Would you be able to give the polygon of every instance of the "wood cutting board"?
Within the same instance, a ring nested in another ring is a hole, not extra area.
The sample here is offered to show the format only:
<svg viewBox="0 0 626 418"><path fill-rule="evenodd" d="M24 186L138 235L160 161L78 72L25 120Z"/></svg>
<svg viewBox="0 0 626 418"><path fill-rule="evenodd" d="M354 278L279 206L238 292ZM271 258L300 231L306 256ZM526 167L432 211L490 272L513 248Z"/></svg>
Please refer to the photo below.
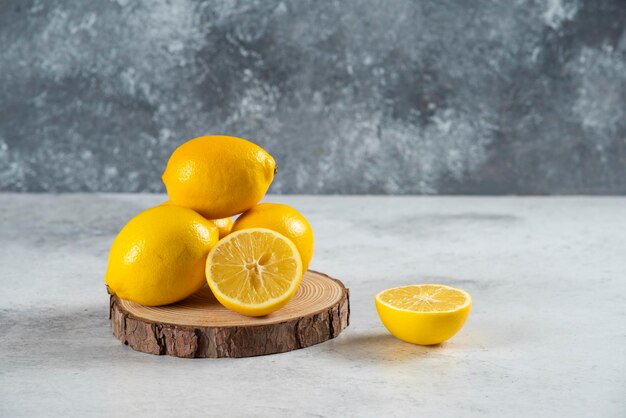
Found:
<svg viewBox="0 0 626 418"><path fill-rule="evenodd" d="M152 354L191 358L248 357L285 352L311 346L334 338L349 325L349 291L341 282L322 273L309 270L305 273L295 296L286 306L267 316L256 318L242 316L223 307L215 298L207 286L187 299L171 305L150 307L123 300L111 294L110 301L110 319L113 333L120 341L138 351Z"/></svg>

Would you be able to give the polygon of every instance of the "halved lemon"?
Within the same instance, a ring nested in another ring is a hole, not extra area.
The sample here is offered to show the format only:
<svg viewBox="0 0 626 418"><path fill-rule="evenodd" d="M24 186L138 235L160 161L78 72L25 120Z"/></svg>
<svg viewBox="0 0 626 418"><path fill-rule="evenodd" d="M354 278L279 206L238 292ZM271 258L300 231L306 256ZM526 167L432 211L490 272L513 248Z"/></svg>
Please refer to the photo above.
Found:
<svg viewBox="0 0 626 418"><path fill-rule="evenodd" d="M395 336L400 339L412 343L422 345L431 345L438 344L451 338L462 328L467 319L471 309L472 300L470 294L462 290L439 284L419 284L393 288L382 291L375 296L375 303L380 318L385 327Z"/></svg>
<svg viewBox="0 0 626 418"><path fill-rule="evenodd" d="M251 228L231 233L217 243L208 256L206 266L206 275L208 284L215 296L222 305L238 313L249 316L263 316L275 311L285 305L294 296L302 278L302 262L298 251L292 241L277 232L262 228Z"/></svg>

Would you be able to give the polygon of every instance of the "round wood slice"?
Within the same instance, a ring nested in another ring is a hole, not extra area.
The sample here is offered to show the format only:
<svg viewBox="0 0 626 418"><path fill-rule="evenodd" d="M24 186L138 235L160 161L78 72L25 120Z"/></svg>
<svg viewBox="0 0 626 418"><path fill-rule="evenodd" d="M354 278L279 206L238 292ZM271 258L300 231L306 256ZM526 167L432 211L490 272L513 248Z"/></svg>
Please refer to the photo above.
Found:
<svg viewBox="0 0 626 418"><path fill-rule="evenodd" d="M113 334L125 344L138 351L153 354L190 358L199 357L217 358L224 357L246 357L285 352L314 345L335 337L349 325L349 292L341 282L324 274L308 270L305 274L294 298L283 308L265 317L253 318L240 315L225 308L215 299L208 286L183 301L166 306L150 307L120 299L112 294L110 298L110 317Z"/></svg>

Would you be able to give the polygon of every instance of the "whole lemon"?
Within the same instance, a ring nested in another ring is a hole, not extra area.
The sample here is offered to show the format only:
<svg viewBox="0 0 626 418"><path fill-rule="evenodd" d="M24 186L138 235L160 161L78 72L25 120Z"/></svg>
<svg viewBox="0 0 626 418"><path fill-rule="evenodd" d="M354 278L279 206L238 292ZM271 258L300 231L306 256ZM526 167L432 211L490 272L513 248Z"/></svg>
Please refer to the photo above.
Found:
<svg viewBox="0 0 626 418"><path fill-rule="evenodd" d="M279 233L290 239L294 243L300 254L303 266L303 271L306 271L313 255L314 247L314 236L311 226L302 214L292 207L284 204L270 203L262 203L245 212L235 222L232 230L233 232L245 229L254 228L266 228Z"/></svg>
<svg viewBox="0 0 626 418"><path fill-rule="evenodd" d="M170 199L173 204L193 209L208 219L216 219L229 217L247 210L254 206L262 199L273 180L276 169L275 161L265 150L249 141L236 137L216 135L195 138L179 146L172 154L162 177Z"/></svg>
<svg viewBox="0 0 626 418"><path fill-rule="evenodd" d="M173 303L186 298L201 288L205 283L205 264L208 253L218 240L218 230L215 224L189 209L176 206L158 206L140 213L128 222L116 237L111 247L105 281L111 291L121 298L142 304L152 306Z"/></svg>

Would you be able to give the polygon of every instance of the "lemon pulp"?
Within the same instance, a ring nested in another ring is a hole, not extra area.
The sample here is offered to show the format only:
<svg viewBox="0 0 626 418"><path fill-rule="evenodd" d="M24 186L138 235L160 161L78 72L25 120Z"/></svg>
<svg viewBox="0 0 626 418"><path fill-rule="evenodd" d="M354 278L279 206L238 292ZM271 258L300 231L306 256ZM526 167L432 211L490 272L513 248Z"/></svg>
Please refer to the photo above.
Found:
<svg viewBox="0 0 626 418"><path fill-rule="evenodd" d="M469 303L471 299L467 293L461 290L442 285L423 284L425 285L411 285L387 290L380 293L378 297L382 302L399 309L418 312L439 312L452 311L460 308Z"/></svg>

